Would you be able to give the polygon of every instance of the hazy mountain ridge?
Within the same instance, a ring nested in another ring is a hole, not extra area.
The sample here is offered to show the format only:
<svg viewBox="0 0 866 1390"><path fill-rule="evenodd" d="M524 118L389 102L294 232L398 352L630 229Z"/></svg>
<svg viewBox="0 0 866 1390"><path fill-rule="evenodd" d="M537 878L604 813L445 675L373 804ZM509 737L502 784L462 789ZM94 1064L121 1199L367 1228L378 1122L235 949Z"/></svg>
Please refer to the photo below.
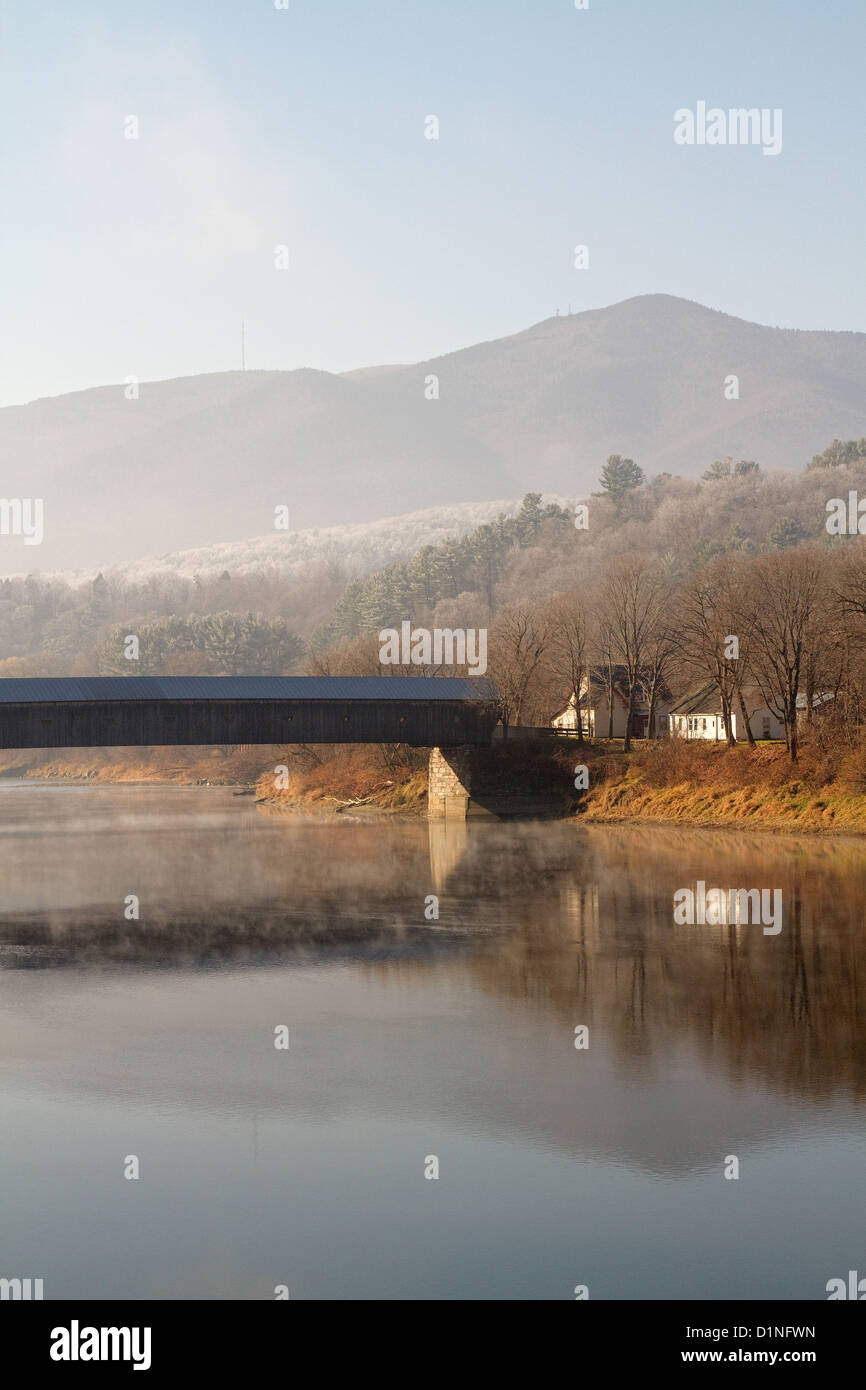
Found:
<svg viewBox="0 0 866 1390"><path fill-rule="evenodd" d="M140 385L138 400L126 400L122 384L0 410L5 496L45 499L45 540L41 547L24 547L21 537L2 537L0 571L7 573L114 565L161 552L207 548L233 537L262 536L273 523L274 506L287 505L298 531L376 521L388 516L539 491L574 497L594 487L601 464L613 451L633 456L649 475L662 470L696 478L717 457L729 454L758 460L764 469L802 466L831 439L866 435L866 334L766 328L672 296L648 295L603 308L546 320L509 337L463 348L427 362L333 375L315 370L230 372ZM739 400L725 400L724 381L732 373L739 377ZM425 379L439 378L439 400L425 399Z"/></svg>
<svg viewBox="0 0 866 1390"><path fill-rule="evenodd" d="M457 504L369 522L299 531L273 532L261 536L138 559L126 564L57 572L43 577L75 584L90 582L99 573L126 583L141 583L153 575L169 574L206 577L227 571L236 576L266 571L284 576L297 576L318 566L338 565L347 577L361 576L397 560L408 559L424 547L469 534L479 526L502 515L513 516L520 510L521 499L507 499L489 502ZM546 495L542 501L574 506L573 500Z"/></svg>

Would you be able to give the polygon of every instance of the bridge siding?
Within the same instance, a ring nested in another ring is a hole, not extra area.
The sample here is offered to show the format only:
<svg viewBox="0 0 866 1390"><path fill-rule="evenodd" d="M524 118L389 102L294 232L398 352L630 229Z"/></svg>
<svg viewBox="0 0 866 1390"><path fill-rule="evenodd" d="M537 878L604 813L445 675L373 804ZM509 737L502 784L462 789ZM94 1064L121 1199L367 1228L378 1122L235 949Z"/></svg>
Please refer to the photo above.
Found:
<svg viewBox="0 0 866 1390"><path fill-rule="evenodd" d="M105 701L5 704L0 707L0 748L208 745L219 744L362 743L401 742L423 747L488 744L496 717L491 705L480 703L408 700L405 704L396 701L264 700L204 700L138 699L131 701Z"/></svg>

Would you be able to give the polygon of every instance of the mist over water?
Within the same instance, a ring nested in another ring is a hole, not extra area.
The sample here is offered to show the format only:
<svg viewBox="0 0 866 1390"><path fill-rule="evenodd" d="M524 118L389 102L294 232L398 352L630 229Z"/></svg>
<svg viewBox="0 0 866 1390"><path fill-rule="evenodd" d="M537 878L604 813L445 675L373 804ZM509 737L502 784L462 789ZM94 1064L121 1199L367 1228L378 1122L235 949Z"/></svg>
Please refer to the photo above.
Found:
<svg viewBox="0 0 866 1390"><path fill-rule="evenodd" d="M4 1272L44 1278L46 1298L273 1298L275 1284L288 1284L293 1298L571 1298L576 1284L588 1284L591 1298L825 1298L826 1280L863 1265L866 1064L862 984L866 971L862 900L866 843L664 829L296 817L271 813L223 789L4 786L0 787L0 1223ZM759 926L674 926L672 894L700 880L717 887L781 887L785 906L782 933L766 937ZM127 895L140 897L140 921L123 919ZM439 896L439 921L424 921L426 895ZM140 1180L123 1179L125 1156L139 1157ZM739 1156L740 1180L723 1179L726 1156ZM290 1028L290 1050L274 1049L274 1027ZM424 1179L426 1156L439 1157L439 1181ZM577 1026L589 1027L589 1048L574 1049Z"/></svg>

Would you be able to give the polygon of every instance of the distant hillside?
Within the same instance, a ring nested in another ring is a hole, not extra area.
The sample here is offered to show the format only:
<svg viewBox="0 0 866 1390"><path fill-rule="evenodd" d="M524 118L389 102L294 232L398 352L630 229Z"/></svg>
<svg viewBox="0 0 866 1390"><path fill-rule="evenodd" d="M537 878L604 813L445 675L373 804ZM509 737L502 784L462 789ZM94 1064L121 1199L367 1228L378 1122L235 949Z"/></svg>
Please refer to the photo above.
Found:
<svg viewBox="0 0 866 1390"><path fill-rule="evenodd" d="M288 532L273 532L257 537L142 558L115 566L92 566L84 570L61 572L44 576L75 584L92 580L100 571L130 585L143 582L150 576L163 574L208 577L227 571L233 575L249 575L264 571L289 577L334 564L348 577L360 576L389 563L411 557L424 547L465 535L500 516L514 516L520 508L520 498L441 507L372 522ZM544 500L569 505L570 499L546 496Z"/></svg>
<svg viewBox="0 0 866 1390"><path fill-rule="evenodd" d="M300 669L305 661L360 675L377 656L369 635L409 618L429 627L485 626L514 606L540 612L557 596L596 593L613 560L638 553L657 566L677 594L690 577L720 555L760 558L814 542L826 549L828 564L850 541L827 533L827 499L866 495L866 441L834 441L805 472L716 469L706 481L663 476L634 486L618 497L590 497L587 530L576 526L574 500L528 493L519 504L467 504L364 524L280 536L280 546L272 536L93 570L0 578L0 675L9 676L64 675L129 672L124 643L131 632L141 638L140 674L278 673Z"/></svg>
<svg viewBox="0 0 866 1390"><path fill-rule="evenodd" d="M1 538L0 572L100 566L267 532L277 504L288 505L296 530L378 520L385 516L536 491L578 496L593 486L605 456L615 451L635 458L648 474L662 470L695 477L722 454L755 459L765 468L800 467L831 439L866 435L866 334L792 331L759 326L671 296L650 294L603 309L547 320L516 335L451 353L430 362L336 375L316 371L224 373L141 385L139 400L127 401L121 384L0 410L4 496L45 499L45 541L40 547L25 547L20 537ZM739 377L740 400L724 399L723 380L732 372ZM439 379L439 400L425 399L425 377Z"/></svg>

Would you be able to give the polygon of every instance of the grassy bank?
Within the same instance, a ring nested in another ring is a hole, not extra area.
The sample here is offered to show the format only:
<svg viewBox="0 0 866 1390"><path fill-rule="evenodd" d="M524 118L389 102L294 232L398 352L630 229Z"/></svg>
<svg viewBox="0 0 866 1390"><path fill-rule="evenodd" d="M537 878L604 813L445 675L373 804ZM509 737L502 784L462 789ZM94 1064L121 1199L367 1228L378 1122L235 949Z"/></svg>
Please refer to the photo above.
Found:
<svg viewBox="0 0 866 1390"><path fill-rule="evenodd" d="M353 807L367 807L381 811L420 814L426 812L428 750L385 748L364 745L315 749L304 747L283 750L256 782L256 794L259 799L282 810L302 809L338 812Z"/></svg>
<svg viewBox="0 0 866 1390"><path fill-rule="evenodd" d="M598 747L585 760L590 766L590 788L577 814L597 822L640 821L669 822L706 826L734 826L782 830L866 832L866 758L862 749L823 749L807 742L796 765L792 765L784 748L774 745L725 747L672 741L664 743L639 745L627 758L620 749Z"/></svg>
<svg viewBox="0 0 866 1390"><path fill-rule="evenodd" d="M727 747L674 741L637 744L629 756L623 753L621 743L601 741L581 747L576 741L556 740L549 743L517 743L476 753L482 775L525 791L547 794L563 815L590 822L652 822L818 832L866 832L866 756L863 749L825 750L807 744L793 769L784 747L773 745ZM426 811L427 757L425 750L390 751L357 748L330 750L319 760L289 766L288 786L277 790L271 770L257 782L257 795L276 807L342 810L353 806L419 813ZM583 793L573 789L576 765L588 767L589 788Z"/></svg>

